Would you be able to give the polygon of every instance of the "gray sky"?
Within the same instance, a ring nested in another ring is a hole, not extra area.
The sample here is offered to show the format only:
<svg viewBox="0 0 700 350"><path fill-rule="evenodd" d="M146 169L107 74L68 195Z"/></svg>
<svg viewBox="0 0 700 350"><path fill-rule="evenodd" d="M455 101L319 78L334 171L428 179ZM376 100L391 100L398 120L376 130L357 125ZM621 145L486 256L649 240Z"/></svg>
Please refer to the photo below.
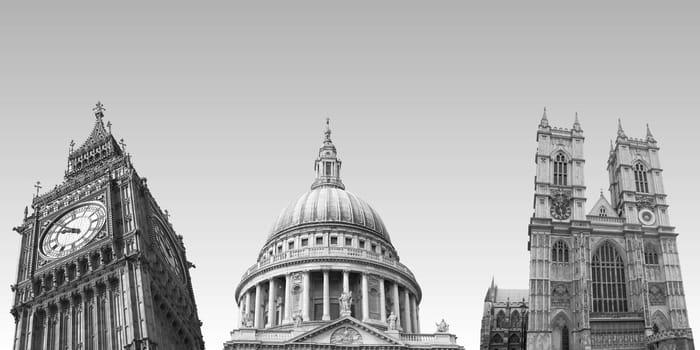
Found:
<svg viewBox="0 0 700 350"><path fill-rule="evenodd" d="M536 126L546 104L552 125L570 127L578 111L586 137L586 181L591 207L607 183L605 164L610 139L615 136L617 118L621 116L628 136L642 137L647 121L659 142L672 224L677 227L691 326L700 318L700 281L694 272L700 265L697 230L697 141L700 69L698 6L694 3L588 2L584 4L497 2L489 3L385 1L328 2L284 1L237 2L225 1L202 4L162 2L97 4L93 2L4 5L0 14L0 160L4 166L0 183L0 257L0 282L14 283L20 238L10 228L20 223L24 206L29 204L36 179L51 187L63 180L69 141L83 142L95 121L90 109L98 99L105 103L115 136L125 138L139 174L146 177L161 207L169 209L175 229L184 236L189 258L198 266L191 273L207 348L219 349L237 322L233 291L243 271L253 263L279 211L311 186L313 161L321 144L324 119L330 117L347 189L365 199L381 214L403 262L414 271L424 291L421 307L422 330L433 331L435 322L444 317L466 348L477 346L484 295L493 275L503 288L528 288L527 224L532 211ZM0 342L12 342L13 323L10 314L0 317ZM8 287L4 303L9 311L12 298Z"/></svg>

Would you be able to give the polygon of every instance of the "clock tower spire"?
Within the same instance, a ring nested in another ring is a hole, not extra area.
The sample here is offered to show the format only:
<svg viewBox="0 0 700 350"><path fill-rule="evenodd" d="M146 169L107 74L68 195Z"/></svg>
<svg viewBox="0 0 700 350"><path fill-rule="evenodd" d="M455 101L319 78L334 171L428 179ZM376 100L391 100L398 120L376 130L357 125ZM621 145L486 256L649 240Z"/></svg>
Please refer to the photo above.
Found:
<svg viewBox="0 0 700 350"><path fill-rule="evenodd" d="M146 185L146 179L139 176L120 146L104 123L104 105L98 102L94 109L95 121L92 131L83 144L76 148L73 141L70 146L68 166L63 183L43 194L39 194L40 184L36 184L37 193L32 202L33 214L25 213L23 224L15 229L22 237L17 278L13 288L15 298L11 312L17 321L13 350L113 349L150 350L157 349L180 350L203 350L204 346L189 271L190 264L187 260L182 236L178 235Z"/></svg>

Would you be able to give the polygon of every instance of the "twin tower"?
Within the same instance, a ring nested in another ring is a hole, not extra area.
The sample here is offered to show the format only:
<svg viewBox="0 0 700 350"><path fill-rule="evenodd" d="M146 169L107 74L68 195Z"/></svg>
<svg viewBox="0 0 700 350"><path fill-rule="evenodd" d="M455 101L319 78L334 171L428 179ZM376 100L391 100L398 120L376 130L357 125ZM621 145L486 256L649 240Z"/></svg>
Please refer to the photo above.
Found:
<svg viewBox="0 0 700 350"><path fill-rule="evenodd" d="M592 349L693 349L692 333L688 321L676 240L677 234L670 223L657 142L648 127L645 138L628 137L619 122L616 141L611 143L607 164L609 179L610 202L602 194L588 211L586 204L586 187L584 179L584 134L577 117L571 130L551 126L545 111L537 130L537 141L534 210L529 226L530 276L529 290L500 290L493 283L486 296L481 336L481 349L522 349L545 350Z"/></svg>

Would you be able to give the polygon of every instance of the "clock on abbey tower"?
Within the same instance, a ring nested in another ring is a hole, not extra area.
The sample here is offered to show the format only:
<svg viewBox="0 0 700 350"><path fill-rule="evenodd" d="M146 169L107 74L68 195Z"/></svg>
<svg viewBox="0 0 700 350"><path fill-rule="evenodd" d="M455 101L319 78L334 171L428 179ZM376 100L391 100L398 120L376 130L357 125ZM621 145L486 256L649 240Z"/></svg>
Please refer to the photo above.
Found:
<svg viewBox="0 0 700 350"><path fill-rule="evenodd" d="M103 123L105 109L99 101L94 109L95 125L87 140L79 148L71 142L64 182L44 194L37 193L32 203L32 214L26 208L23 223L14 229L22 237L17 282L13 285L14 299L12 310L16 323L13 350L115 350L120 349L196 350L205 349L188 269L194 265L187 261L182 236L178 235L169 221L167 211L162 211L149 189L145 178L140 177L134 168L122 142L117 142L111 131L111 123Z"/></svg>

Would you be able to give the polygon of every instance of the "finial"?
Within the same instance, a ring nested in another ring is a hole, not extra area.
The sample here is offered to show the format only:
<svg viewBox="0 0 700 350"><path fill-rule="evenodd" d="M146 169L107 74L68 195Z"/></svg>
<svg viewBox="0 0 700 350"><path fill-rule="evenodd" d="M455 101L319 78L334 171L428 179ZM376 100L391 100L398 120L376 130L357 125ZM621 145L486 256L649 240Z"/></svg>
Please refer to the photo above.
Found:
<svg viewBox="0 0 700 350"><path fill-rule="evenodd" d="M69 146L69 153L73 153L75 144L74 140L71 140Z"/></svg>
<svg viewBox="0 0 700 350"><path fill-rule="evenodd" d="M573 131L574 130L579 132L582 131L577 112L575 112L575 119L573 127Z"/></svg>
<svg viewBox="0 0 700 350"><path fill-rule="evenodd" d="M122 150L122 152L126 153L126 144L123 138L121 139L120 140L119 145L121 146Z"/></svg>
<svg viewBox="0 0 700 350"><path fill-rule="evenodd" d="M108 121L106 125L108 129L109 134L113 133L112 132L111 128L112 126L112 125L111 121Z"/></svg>
<svg viewBox="0 0 700 350"><path fill-rule="evenodd" d="M604 188L600 188L600 196L603 197L604 197Z"/></svg>
<svg viewBox="0 0 700 350"><path fill-rule="evenodd" d="M168 209L164 210L164 213L166 221L169 221L170 215L168 210L166 210Z"/></svg>
<svg viewBox="0 0 700 350"><path fill-rule="evenodd" d="M24 213L24 220L26 223L28 216L28 206L25 206Z"/></svg>
<svg viewBox="0 0 700 350"><path fill-rule="evenodd" d="M547 109L548 108L544 107L542 118L540 123L540 127L547 128L545 127L549 127L547 115Z"/></svg>
<svg viewBox="0 0 700 350"><path fill-rule="evenodd" d="M653 136L650 129L648 122L646 125L646 130L647 134L646 137L647 141L652 143L656 142L656 141Z"/></svg>
<svg viewBox="0 0 700 350"><path fill-rule="evenodd" d="M96 107L92 108L95 113L96 118L100 119L104 116L103 112L106 111L103 104L99 101L96 103Z"/></svg>
<svg viewBox="0 0 700 350"><path fill-rule="evenodd" d="M34 186L36 190L36 194L35 197L38 197L39 196L39 192L42 187L40 181L39 182L38 180Z"/></svg>
<svg viewBox="0 0 700 350"><path fill-rule="evenodd" d="M326 118L326 123L324 131L326 141L331 141L330 119L331 118Z"/></svg>
<svg viewBox="0 0 700 350"><path fill-rule="evenodd" d="M624 132L621 122L621 120L622 119L618 118L618 128L617 135L618 133L618 138L621 138L626 139L627 137Z"/></svg>

